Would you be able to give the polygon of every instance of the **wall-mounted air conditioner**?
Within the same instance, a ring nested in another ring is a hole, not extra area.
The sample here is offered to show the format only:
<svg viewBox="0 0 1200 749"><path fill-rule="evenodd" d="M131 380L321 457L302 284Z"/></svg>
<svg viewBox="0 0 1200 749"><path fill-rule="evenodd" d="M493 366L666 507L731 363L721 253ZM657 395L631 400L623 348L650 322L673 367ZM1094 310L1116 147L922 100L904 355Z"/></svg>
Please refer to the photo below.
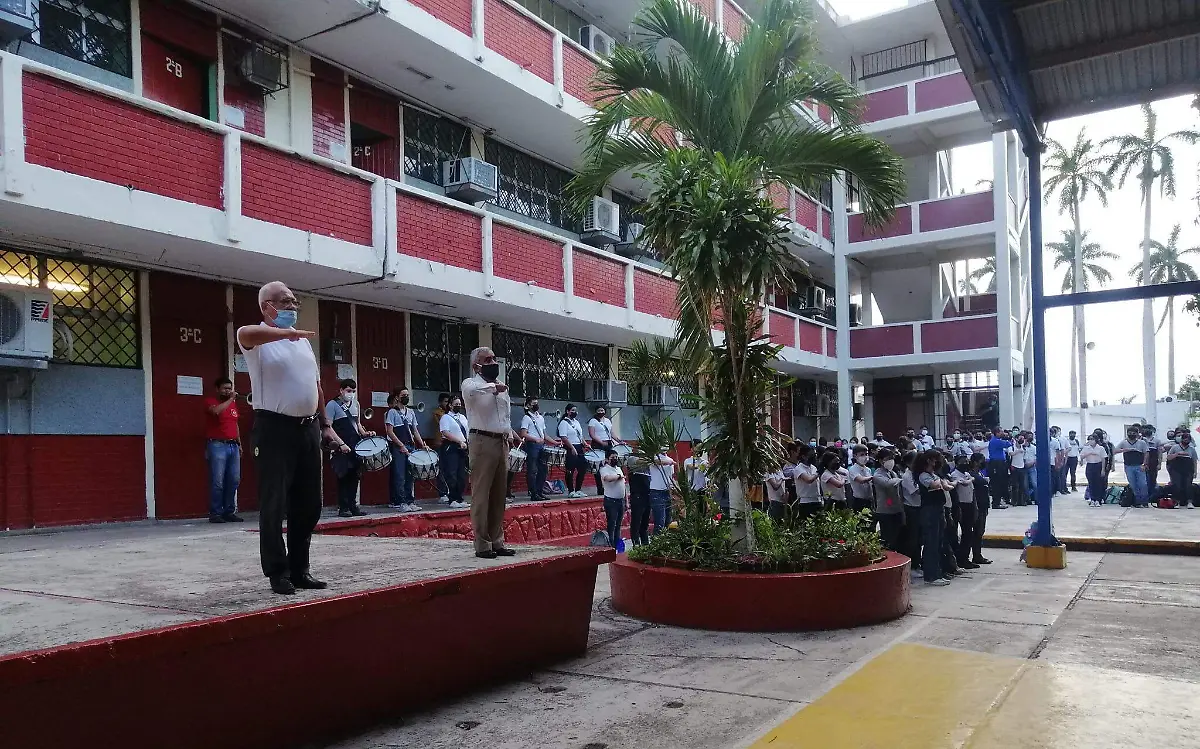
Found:
<svg viewBox="0 0 1200 749"><path fill-rule="evenodd" d="M628 386L625 381L604 379L584 379L586 402L596 404L625 404L628 400Z"/></svg>
<svg viewBox="0 0 1200 749"><path fill-rule="evenodd" d="M830 399L828 395L822 394L818 394L813 396L808 396L805 400L805 416L822 418L830 416Z"/></svg>
<svg viewBox="0 0 1200 749"><path fill-rule="evenodd" d="M601 57L607 57L611 55L615 47L615 40L611 37L596 27L591 25L580 28L580 44L594 54Z"/></svg>
<svg viewBox="0 0 1200 749"><path fill-rule="evenodd" d="M679 408L680 398L680 388L658 384L644 384L643 388L642 407L672 410Z"/></svg>
<svg viewBox="0 0 1200 749"><path fill-rule="evenodd" d="M824 313L826 305L826 290L819 286L814 285L805 289L803 296L804 306L806 311L813 311L819 313Z"/></svg>
<svg viewBox="0 0 1200 749"><path fill-rule="evenodd" d="M629 223L626 228L625 235L622 241L615 246L616 253L629 257L643 254L643 244L641 240L641 236L645 228L643 224L637 223Z"/></svg>
<svg viewBox="0 0 1200 749"><path fill-rule="evenodd" d="M28 38L35 31L35 25L32 16L31 0L0 0L0 44L5 45L16 40Z"/></svg>
<svg viewBox="0 0 1200 749"><path fill-rule="evenodd" d="M18 285L0 284L0 357L28 360L49 360L53 353L54 328L53 323L53 298L50 292Z"/></svg>
<svg viewBox="0 0 1200 749"><path fill-rule="evenodd" d="M264 94L271 94L287 88L289 84L289 73L287 52L259 42L248 42L238 63L238 72L247 83L262 90Z"/></svg>
<svg viewBox="0 0 1200 749"><path fill-rule="evenodd" d="M612 201L599 197L593 197L590 209L584 216L581 239L585 242L594 246L602 246L614 244L620 240L619 206Z"/></svg>
<svg viewBox="0 0 1200 749"><path fill-rule="evenodd" d="M472 157L467 157L443 162L443 184L447 196L470 203L493 200L496 198L498 190L498 170L496 166L480 159Z"/></svg>

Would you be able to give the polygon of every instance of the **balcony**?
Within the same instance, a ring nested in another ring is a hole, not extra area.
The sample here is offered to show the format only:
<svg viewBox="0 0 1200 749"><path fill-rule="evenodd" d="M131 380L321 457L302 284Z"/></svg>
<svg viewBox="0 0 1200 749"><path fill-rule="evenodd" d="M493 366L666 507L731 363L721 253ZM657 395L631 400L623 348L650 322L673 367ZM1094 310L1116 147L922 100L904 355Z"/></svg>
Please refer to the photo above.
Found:
<svg viewBox="0 0 1200 749"><path fill-rule="evenodd" d="M959 317L942 320L930 320L854 328L850 332L850 357L854 360L869 360L882 366L894 366L900 363L887 362L889 358L905 357L905 361L916 363L926 360L951 361L961 358L976 358L985 353L994 358L998 352L988 350L998 347L997 315L992 314Z"/></svg>
<svg viewBox="0 0 1200 749"><path fill-rule="evenodd" d="M833 221L831 208L797 189L774 183L768 189L768 194L775 206L785 213L792 223L792 232L799 245L798 255L807 262L820 263L833 254Z"/></svg>
<svg viewBox="0 0 1200 749"><path fill-rule="evenodd" d="M885 249L892 250L932 242L964 245L977 242L995 233L993 192L989 190L917 202L898 206L891 222L879 227L867 226L863 213L853 213L848 216L847 232L850 253Z"/></svg>
<svg viewBox="0 0 1200 749"><path fill-rule="evenodd" d="M940 151L990 138L990 127L979 111L969 84L955 62L951 72L941 72L949 61L934 61L928 64L929 74L924 77L863 93L863 114L864 130L878 137L903 156L927 152L933 142Z"/></svg>

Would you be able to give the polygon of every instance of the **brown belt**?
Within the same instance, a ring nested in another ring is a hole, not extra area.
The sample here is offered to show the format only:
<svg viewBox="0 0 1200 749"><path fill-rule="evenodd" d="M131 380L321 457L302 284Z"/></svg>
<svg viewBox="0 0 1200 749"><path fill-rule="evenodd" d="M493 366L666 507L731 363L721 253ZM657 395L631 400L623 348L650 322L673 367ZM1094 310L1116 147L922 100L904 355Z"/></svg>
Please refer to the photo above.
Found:
<svg viewBox="0 0 1200 749"><path fill-rule="evenodd" d="M483 436L507 440L507 435L495 432L472 428L468 430L470 434L478 434Z"/></svg>

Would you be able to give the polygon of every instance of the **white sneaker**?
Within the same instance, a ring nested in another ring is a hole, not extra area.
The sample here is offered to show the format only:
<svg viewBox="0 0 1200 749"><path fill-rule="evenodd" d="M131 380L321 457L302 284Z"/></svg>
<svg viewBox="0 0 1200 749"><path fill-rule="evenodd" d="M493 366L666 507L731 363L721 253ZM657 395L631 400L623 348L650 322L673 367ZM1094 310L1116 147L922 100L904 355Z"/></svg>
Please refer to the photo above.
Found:
<svg viewBox="0 0 1200 749"><path fill-rule="evenodd" d="M448 504L451 509L465 509L469 507L468 503L455 501Z"/></svg>
<svg viewBox="0 0 1200 749"><path fill-rule="evenodd" d="M571 498L581 498L585 496L584 492L578 490L573 492L569 495Z"/></svg>
<svg viewBox="0 0 1200 749"><path fill-rule="evenodd" d="M449 504L450 500L448 496L446 495L441 495L438 500L440 504Z"/></svg>
<svg viewBox="0 0 1200 749"><path fill-rule="evenodd" d="M515 502L515 498L511 497L506 497L505 504L509 506L513 505Z"/></svg>
<svg viewBox="0 0 1200 749"><path fill-rule="evenodd" d="M950 585L950 581L940 578L932 581L925 581L925 585L930 586L944 587Z"/></svg>
<svg viewBox="0 0 1200 749"><path fill-rule="evenodd" d="M423 509L420 506L414 503L410 503L404 507L404 512L419 512Z"/></svg>

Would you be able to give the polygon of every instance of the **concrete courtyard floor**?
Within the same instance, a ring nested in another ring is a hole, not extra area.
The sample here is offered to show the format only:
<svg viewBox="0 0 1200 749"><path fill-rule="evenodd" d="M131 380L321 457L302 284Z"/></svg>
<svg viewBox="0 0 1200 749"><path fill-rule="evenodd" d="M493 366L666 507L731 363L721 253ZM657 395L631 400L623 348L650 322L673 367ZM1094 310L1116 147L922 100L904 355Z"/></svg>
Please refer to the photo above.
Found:
<svg viewBox="0 0 1200 749"><path fill-rule="evenodd" d="M1125 508L1115 504L1108 504L1098 507L1088 507L1081 489L1077 494L1055 496L1053 512L1053 530L1061 538L1075 537L1150 540L1170 540L1200 543L1200 508L1190 509ZM987 535L1023 535L1037 516L1037 507L1032 505L989 511L986 529Z"/></svg>

